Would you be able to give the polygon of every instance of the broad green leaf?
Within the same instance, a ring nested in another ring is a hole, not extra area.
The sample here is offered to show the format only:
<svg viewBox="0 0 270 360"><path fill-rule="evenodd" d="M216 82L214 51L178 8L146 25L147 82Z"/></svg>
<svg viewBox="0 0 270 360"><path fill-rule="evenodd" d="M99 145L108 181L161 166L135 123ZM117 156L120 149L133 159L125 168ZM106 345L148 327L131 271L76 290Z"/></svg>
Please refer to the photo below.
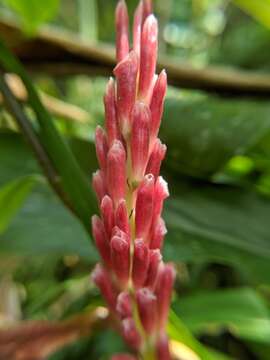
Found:
<svg viewBox="0 0 270 360"><path fill-rule="evenodd" d="M96 251L94 247L89 241L89 236L80 223L61 203L50 189L44 180L31 194L25 201L23 206L13 220L10 226L0 238L0 252L5 253L13 253L19 255L39 255L54 254L58 255L69 254L77 254L92 262L98 259ZM31 151L23 140L21 136L15 133L7 132L9 133L0 133L0 161L1 165L0 180L0 186L19 176L28 178L30 174L41 171ZM84 167L89 167L90 165L83 154L87 154L88 150L84 142L74 140L72 143L78 157L85 159ZM90 151L88 161L94 161ZM90 219L88 225L90 230Z"/></svg>
<svg viewBox="0 0 270 360"><path fill-rule="evenodd" d="M4 232L9 225L15 215L20 208L38 180L38 176L33 175L31 176L26 176L15 180L6 184L0 188L0 235Z"/></svg>
<svg viewBox="0 0 270 360"><path fill-rule="evenodd" d="M58 10L59 6L59 0L46 0L46 4L42 4L39 0L3 0L3 2L18 14L21 18L24 29L27 33L32 33L37 30L37 29L41 24L50 20L55 16Z"/></svg>
<svg viewBox="0 0 270 360"><path fill-rule="evenodd" d="M270 321L269 312L266 305L260 296L253 290L249 288L240 288L236 289L221 290L210 292L200 292L181 298L174 302L173 309L193 333L200 334L202 333L217 334L225 328L226 328L234 335L244 339L269 344L270 340Z"/></svg>
<svg viewBox="0 0 270 360"><path fill-rule="evenodd" d="M62 255L76 254L88 261L95 262L98 260L97 253L93 244L89 242L89 236L79 221L64 207L60 201L52 191L47 184L36 186L36 188L28 197L20 211L17 213L10 226L0 237L0 253L7 254L7 253L22 256L27 256Z"/></svg>
<svg viewBox="0 0 270 360"><path fill-rule="evenodd" d="M29 103L36 117L39 128L38 136L60 177L60 183L63 189L72 205L75 212L88 230L89 219L91 215L96 209L96 204L94 196L90 186L89 181L81 169L70 148L57 130L53 121L49 114L42 104L36 91L30 79L22 66L9 51L1 41L0 44L0 62L6 72L13 72L20 76L27 90L28 94ZM16 111L21 113L23 110L17 102L16 107ZM16 101L13 98L13 103Z"/></svg>
<svg viewBox="0 0 270 360"><path fill-rule="evenodd" d="M221 99L211 96L199 96L192 99L188 98L184 99L169 98L165 104L165 111L161 129L161 138L168 146L167 163L171 170L179 173L191 175L198 177L208 177L220 170L232 156L245 153L248 149L259 141L270 129L270 105L266 102L260 102L243 100Z"/></svg>
<svg viewBox="0 0 270 360"><path fill-rule="evenodd" d="M190 331L175 312L171 310L169 318L168 331L170 338L184 344L198 355L201 360L229 360L230 358L220 353L208 348L203 345L194 337Z"/></svg>
<svg viewBox="0 0 270 360"><path fill-rule="evenodd" d="M258 1L250 0L233 0L234 3L247 13L265 26L269 28L270 28L270 0L256 0Z"/></svg>
<svg viewBox="0 0 270 360"><path fill-rule="evenodd" d="M20 135L14 132L8 131L2 131L0 134L0 162L1 166L0 177L0 186L2 186L6 183L12 181L18 177L23 177L32 174L40 173L41 171L35 159L31 150L23 139Z"/></svg>
<svg viewBox="0 0 270 360"><path fill-rule="evenodd" d="M22 136L17 133L10 131L0 131L0 160L1 166L4 170L0 172L0 185L12 180L19 176L23 176L35 173L40 173L42 172L31 150L22 137ZM92 142L88 142L77 138L70 138L66 140L75 156L81 168L90 180L91 172L96 170L98 166L97 163L94 146Z"/></svg>
<svg viewBox="0 0 270 360"><path fill-rule="evenodd" d="M247 190L227 186L213 185L202 182L191 182L169 181L171 192L171 196L166 203L165 217L168 228L168 232L165 242L165 250L166 258L176 261L198 262L205 261L212 261L232 265L236 268L245 272L249 279L269 283L270 279L269 273L270 249L270 229L268 216L270 209L270 200Z"/></svg>

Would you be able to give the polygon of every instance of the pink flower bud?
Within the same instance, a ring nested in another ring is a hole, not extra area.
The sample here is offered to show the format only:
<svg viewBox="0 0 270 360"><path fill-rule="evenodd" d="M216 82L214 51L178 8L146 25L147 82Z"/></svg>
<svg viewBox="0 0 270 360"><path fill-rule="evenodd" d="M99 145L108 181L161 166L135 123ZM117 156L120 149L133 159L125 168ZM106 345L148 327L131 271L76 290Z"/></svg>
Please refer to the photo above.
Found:
<svg viewBox="0 0 270 360"><path fill-rule="evenodd" d="M114 74L116 78L117 82L117 111L120 128L124 137L127 138L129 135L131 128L131 111L134 105L136 96L136 84L137 80L138 64L137 54L133 51L131 51L128 56L117 65L114 70Z"/></svg>
<svg viewBox="0 0 270 360"><path fill-rule="evenodd" d="M137 54L138 55L138 59L140 58L140 54L141 36L141 32L143 16L143 4L142 0L141 0L138 5L134 14L133 31L133 48Z"/></svg>
<svg viewBox="0 0 270 360"><path fill-rule="evenodd" d="M120 0L116 8L115 19L116 17L116 54L117 62L118 62L125 58L129 51L129 22L128 13L125 1L124 0Z"/></svg>
<svg viewBox="0 0 270 360"><path fill-rule="evenodd" d="M114 236L111 240L111 254L112 266L115 273L122 284L124 286L125 286L128 280L129 276L129 268L130 260L129 262L130 252L129 243L123 238L118 236Z"/></svg>
<svg viewBox="0 0 270 360"><path fill-rule="evenodd" d="M115 219L116 226L121 230L127 234L130 234L130 230L128 214L126 204L126 202L123 198L121 201L120 199L118 206L116 210Z"/></svg>
<svg viewBox="0 0 270 360"><path fill-rule="evenodd" d="M154 185L154 179L153 175L149 174L144 177L143 184L139 187L137 197L135 214L136 234L136 238L142 238L146 239L149 231L152 219L153 207Z"/></svg>
<svg viewBox="0 0 270 360"><path fill-rule="evenodd" d="M154 249L156 250L150 250L149 255L149 265L147 275L147 277L144 285L152 289L154 289L156 284L159 266L161 263L162 257L159 249Z"/></svg>
<svg viewBox="0 0 270 360"><path fill-rule="evenodd" d="M120 139L120 133L118 124L117 119L116 109L115 96L115 86L113 78L110 78L110 79L107 85L106 90L104 97L105 117L105 123L108 140L108 145L111 146L114 140L119 139Z"/></svg>
<svg viewBox="0 0 270 360"><path fill-rule="evenodd" d="M127 318L122 321L122 325L123 335L127 343L133 348L137 350L138 350L140 346L142 341L140 336L136 328L134 320L131 318Z"/></svg>
<svg viewBox="0 0 270 360"><path fill-rule="evenodd" d="M166 235L167 231L166 226L164 221L160 216L155 223L153 225L152 229L150 245L150 249L162 249L164 237Z"/></svg>
<svg viewBox="0 0 270 360"><path fill-rule="evenodd" d="M157 360L170 360L172 359L170 354L169 345L168 339L165 333L162 333L159 338L157 344Z"/></svg>
<svg viewBox="0 0 270 360"><path fill-rule="evenodd" d="M92 215L92 231L95 242L98 249L101 257L106 265L109 266L111 265L110 252L110 247L108 239L105 230L104 225L102 221L98 216L94 215L93 217Z"/></svg>
<svg viewBox="0 0 270 360"><path fill-rule="evenodd" d="M105 182L105 176L103 171L99 170L98 170L93 174L92 181L92 185L95 192L99 201L100 203L102 199L106 194L107 192Z"/></svg>
<svg viewBox="0 0 270 360"><path fill-rule="evenodd" d="M117 236L124 239L124 240L128 241L128 235L124 232L117 226L114 226L112 230L112 235L111 237Z"/></svg>
<svg viewBox="0 0 270 360"><path fill-rule="evenodd" d="M120 200L125 197L126 187L126 153L123 144L119 140L115 140L108 153L107 160L107 185L109 194L114 202L116 206Z"/></svg>
<svg viewBox="0 0 270 360"><path fill-rule="evenodd" d="M108 151L108 147L107 142L106 135L103 129L99 126L97 126L95 134L95 138L96 152L100 168L104 171L106 170L106 159Z"/></svg>
<svg viewBox="0 0 270 360"><path fill-rule="evenodd" d="M129 354L117 354L113 356L112 355L111 360L137 360L137 357L134 356Z"/></svg>
<svg viewBox="0 0 270 360"><path fill-rule="evenodd" d="M148 107L144 103L138 102L134 106L131 139L131 152L133 175L134 179L137 183L142 180L148 159L149 149L149 128L151 119L151 115Z"/></svg>
<svg viewBox="0 0 270 360"><path fill-rule="evenodd" d="M122 319L127 318L132 316L132 305L130 296L128 292L126 291L124 291L120 293L117 298L116 310Z"/></svg>
<svg viewBox="0 0 270 360"><path fill-rule="evenodd" d="M132 275L133 281L135 288L138 288L142 286L145 282L147 275L148 268L149 264L149 251L148 247L144 242L144 241L140 239L136 239L134 244L134 248L133 263Z"/></svg>
<svg viewBox="0 0 270 360"><path fill-rule="evenodd" d="M165 145L161 143L160 139L156 139L156 140L153 146L153 149L150 156L146 169L146 173L150 173L152 174L157 178L159 174L162 161L164 158L167 150L166 145Z"/></svg>
<svg viewBox="0 0 270 360"><path fill-rule="evenodd" d="M166 181L160 176L157 179L155 186L154 193L154 199L153 218L154 222L160 215L162 211L163 207L163 203L165 199L169 196L168 186Z"/></svg>
<svg viewBox="0 0 270 360"><path fill-rule="evenodd" d="M113 203L111 199L107 194L106 196L104 196L101 202L101 206L100 207L103 221L107 236L109 238L111 237L111 233L114 226L114 216Z"/></svg>
<svg viewBox="0 0 270 360"><path fill-rule="evenodd" d="M152 118L150 133L151 141L152 142L154 141L158 133L160 125L163 112L165 96L166 95L167 83L167 76L165 70L163 70L160 74L156 83L154 87L150 107Z"/></svg>
<svg viewBox="0 0 270 360"><path fill-rule="evenodd" d="M141 321L146 332L151 334L154 330L156 326L157 314L157 299L153 292L150 289L146 288L140 288L136 293L136 298L138 306L138 309Z"/></svg>
<svg viewBox="0 0 270 360"><path fill-rule="evenodd" d="M153 7L152 0L143 0L143 23L149 15L152 14L153 10Z"/></svg>
<svg viewBox="0 0 270 360"><path fill-rule="evenodd" d="M164 264L164 266L160 267L158 273L157 283L155 291L157 298L157 305L159 317L159 326L162 330L165 326L167 321L170 305L171 297L175 275L175 270L172 264Z"/></svg>
<svg viewBox="0 0 270 360"><path fill-rule="evenodd" d="M116 296L117 298L116 292L112 284L109 274L105 269L104 267L99 264L98 263L92 273L92 279L93 281L100 290L103 297L106 301L111 310L114 310L116 305Z"/></svg>
<svg viewBox="0 0 270 360"><path fill-rule="evenodd" d="M157 21L154 15L149 15L145 21L142 32L141 43L140 73L139 86L139 98L147 102L148 102L152 94L149 92L151 91L155 73L157 57L157 46L158 28Z"/></svg>

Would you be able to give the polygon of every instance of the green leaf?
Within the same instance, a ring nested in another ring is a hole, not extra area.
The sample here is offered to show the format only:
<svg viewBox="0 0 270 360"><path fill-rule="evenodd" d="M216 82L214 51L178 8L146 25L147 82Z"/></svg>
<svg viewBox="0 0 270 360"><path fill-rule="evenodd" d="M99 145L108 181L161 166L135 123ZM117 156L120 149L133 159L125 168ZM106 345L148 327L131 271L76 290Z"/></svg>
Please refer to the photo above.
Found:
<svg viewBox="0 0 270 360"><path fill-rule="evenodd" d="M173 305L174 310L181 318L191 331L198 335L204 333L213 334L217 334L226 328L234 335L244 339L269 344L270 340L270 323L269 312L266 305L260 296L253 290L249 288L242 288L238 289L221 290L213 292L200 292L177 300Z"/></svg>
<svg viewBox="0 0 270 360"><path fill-rule="evenodd" d="M60 177L60 182L72 205L78 217L84 224L87 229L89 228L89 218L96 210L96 201L90 186L88 179L82 171L70 148L57 130L52 119L47 111L42 104L36 91L23 67L9 51L1 41L0 44L0 62L6 71L15 73L20 76L28 92L28 101L34 112L39 126L38 132L39 138ZM17 102L17 107L21 106ZM19 112L23 109L17 109Z"/></svg>
<svg viewBox="0 0 270 360"><path fill-rule="evenodd" d="M41 4L40 0L4 0L4 3L17 13L20 17L22 21L24 29L26 32L31 34L36 31L41 24L50 20L55 16L59 8L60 0L46 0L46 4Z"/></svg>
<svg viewBox="0 0 270 360"><path fill-rule="evenodd" d="M0 237L0 253L6 254L11 253L18 255L38 256L49 255L77 254L86 260L95 263L98 259L97 252L93 245L89 241L89 235L76 217L69 212L50 189L46 182L42 181L28 197L8 228ZM23 140L19 134L10 132L0 132L0 161L1 165L0 180L0 185L10 182L16 177L29 178L29 174L41 171L31 151ZM72 144L78 157L85 159L82 166L94 166L94 154L89 151L88 164L84 155L88 153L88 148L84 142L72 140ZM90 229L90 221L88 225Z"/></svg>
<svg viewBox="0 0 270 360"><path fill-rule="evenodd" d="M22 177L36 173L41 173L41 170L38 165L35 159L31 150L27 145L21 136L17 133L9 131L0 131L0 160L2 172L1 170L0 175L0 186L1 186L8 182L12 181L18 177Z"/></svg>
<svg viewBox="0 0 270 360"><path fill-rule="evenodd" d="M249 148L255 144L269 131L270 127L269 117L270 113L270 105L266 102L260 102L243 100L221 99L211 96L198 96L198 97L182 99L170 98L165 102L165 111L161 129L161 138L168 145L167 164L171 170L178 173L191 175L202 178L208 177L222 169L226 163L232 156L245 153Z"/></svg>
<svg viewBox="0 0 270 360"><path fill-rule="evenodd" d="M7 228L15 215L22 205L36 183L39 178L38 176L32 175L33 176L28 176L20 178L6 184L0 188L0 234L2 234Z"/></svg>
<svg viewBox="0 0 270 360"><path fill-rule="evenodd" d="M261 23L265 26L269 28L270 28L270 0L261 0L257 1L251 0L233 0L234 3L241 8L241 9Z"/></svg>
<svg viewBox="0 0 270 360"><path fill-rule="evenodd" d="M70 255L76 254L88 261L92 263L96 262L98 259L97 253L92 243L89 243L89 236L79 221L66 209L55 195L45 183L36 187L34 191L28 197L23 206L13 220L11 225L4 233L0 235L0 253L7 254L14 254L21 256L38 256L51 255L55 256Z"/></svg>
<svg viewBox="0 0 270 360"><path fill-rule="evenodd" d="M231 265L245 273L250 280L269 283L270 239L270 231L268 215L270 211L270 200L250 191L228 186L214 185L201 182L177 182L169 181L172 194L166 203L165 219L168 227L168 234L165 241L165 250L166 258L176 261L197 262L207 262L216 261L220 263Z"/></svg>
<svg viewBox="0 0 270 360"><path fill-rule="evenodd" d="M175 340L186 345L186 346L192 350L199 356L201 360L229 360L230 358L220 353L208 348L203 345L194 337L190 331L173 310L171 310L169 316L168 333L171 339Z"/></svg>

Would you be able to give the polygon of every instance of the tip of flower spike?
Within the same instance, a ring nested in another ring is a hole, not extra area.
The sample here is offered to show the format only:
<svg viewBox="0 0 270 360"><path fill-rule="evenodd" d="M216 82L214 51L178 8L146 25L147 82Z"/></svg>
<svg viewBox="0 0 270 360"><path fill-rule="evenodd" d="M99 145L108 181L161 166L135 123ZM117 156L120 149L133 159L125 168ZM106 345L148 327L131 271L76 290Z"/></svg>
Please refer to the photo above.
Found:
<svg viewBox="0 0 270 360"><path fill-rule="evenodd" d="M116 77L125 70L126 70L126 68L130 69L132 68L137 69L138 65L138 57L135 51L133 50L132 50L119 62L113 70L113 73Z"/></svg>
<svg viewBox="0 0 270 360"><path fill-rule="evenodd" d="M117 61L119 61L123 59L129 51L129 20L127 8L125 1L121 0L122 1L119 1L117 5L115 14L116 24L116 51Z"/></svg>
<svg viewBox="0 0 270 360"><path fill-rule="evenodd" d="M151 42L153 42L157 41L158 31L158 22L156 18L153 14L150 14L146 19L143 27L143 31L144 33L148 33L148 40Z"/></svg>
<svg viewBox="0 0 270 360"><path fill-rule="evenodd" d="M115 14L116 23L122 25L127 26L128 17L128 13L127 6L125 0L119 0L116 7Z"/></svg>

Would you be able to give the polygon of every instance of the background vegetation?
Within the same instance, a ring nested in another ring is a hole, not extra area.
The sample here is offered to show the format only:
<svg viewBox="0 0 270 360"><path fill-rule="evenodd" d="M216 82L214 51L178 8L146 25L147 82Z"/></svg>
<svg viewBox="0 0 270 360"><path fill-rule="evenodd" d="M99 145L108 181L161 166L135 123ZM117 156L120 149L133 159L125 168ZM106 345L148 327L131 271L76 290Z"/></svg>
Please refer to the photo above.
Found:
<svg viewBox="0 0 270 360"><path fill-rule="evenodd" d="M270 0L155 0L154 5L160 24L160 63L168 65L169 81L176 86L169 89L160 137L168 146L168 155L162 171L169 183L171 195L166 205L165 214L168 230L165 247L165 259L176 262L178 273L168 331L173 341L173 347L178 359L246 359L270 359L270 353L270 141ZM97 168L93 142L93 132L97 124L103 122L102 98L105 84L113 65L113 55L108 44L114 43L114 11L116 0L21 0L1 0L0 5L0 224L0 345L0 358L29 359L29 353L35 360L47 357L51 360L108 359L111 354L126 348L112 328L104 325L101 298L88 277L98 257L90 236L90 216L95 210L96 202L91 190L91 174ZM131 13L138 1L128 0L128 6Z"/></svg>

